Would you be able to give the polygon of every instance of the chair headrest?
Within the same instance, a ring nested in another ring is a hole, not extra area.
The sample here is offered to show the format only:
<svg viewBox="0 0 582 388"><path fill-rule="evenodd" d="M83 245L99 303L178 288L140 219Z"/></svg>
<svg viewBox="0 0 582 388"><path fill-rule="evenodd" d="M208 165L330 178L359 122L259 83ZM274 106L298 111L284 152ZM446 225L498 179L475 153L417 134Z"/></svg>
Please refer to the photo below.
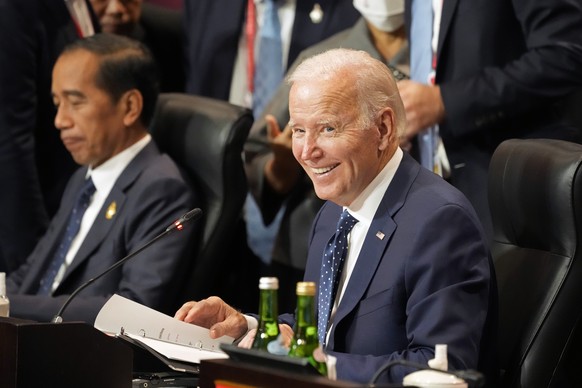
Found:
<svg viewBox="0 0 582 388"><path fill-rule="evenodd" d="M582 216L581 206L582 180L581 175L582 145L559 140L545 139L511 139L500 144L492 158L489 171L489 201L494 227L494 242L547 251L560 255L570 257L574 254L581 228Z"/></svg>

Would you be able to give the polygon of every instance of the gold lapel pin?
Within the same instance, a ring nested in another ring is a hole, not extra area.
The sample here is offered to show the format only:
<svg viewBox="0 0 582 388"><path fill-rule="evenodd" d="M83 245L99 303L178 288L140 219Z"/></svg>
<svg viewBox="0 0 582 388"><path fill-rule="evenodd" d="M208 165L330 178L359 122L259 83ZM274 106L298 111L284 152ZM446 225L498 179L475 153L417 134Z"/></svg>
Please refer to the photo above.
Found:
<svg viewBox="0 0 582 388"><path fill-rule="evenodd" d="M107 220L109 220L113 218L115 216L116 212L116 203L114 200L109 206L106 212L106 214L105 216Z"/></svg>
<svg viewBox="0 0 582 388"><path fill-rule="evenodd" d="M385 236L385 234L383 232L379 231L376 233L376 237L381 240L383 240Z"/></svg>

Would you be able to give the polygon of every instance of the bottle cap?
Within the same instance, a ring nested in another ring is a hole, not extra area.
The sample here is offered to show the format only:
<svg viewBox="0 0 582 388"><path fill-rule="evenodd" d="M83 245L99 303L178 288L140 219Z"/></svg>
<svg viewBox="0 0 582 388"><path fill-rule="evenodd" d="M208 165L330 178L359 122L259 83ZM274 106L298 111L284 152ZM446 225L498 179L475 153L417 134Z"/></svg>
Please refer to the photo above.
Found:
<svg viewBox="0 0 582 388"><path fill-rule="evenodd" d="M316 286L314 282L298 282L296 286L296 294L300 296L314 296L315 294Z"/></svg>
<svg viewBox="0 0 582 388"><path fill-rule="evenodd" d="M276 290L279 288L278 279L279 278L273 277L261 277L259 281L259 289L264 290Z"/></svg>

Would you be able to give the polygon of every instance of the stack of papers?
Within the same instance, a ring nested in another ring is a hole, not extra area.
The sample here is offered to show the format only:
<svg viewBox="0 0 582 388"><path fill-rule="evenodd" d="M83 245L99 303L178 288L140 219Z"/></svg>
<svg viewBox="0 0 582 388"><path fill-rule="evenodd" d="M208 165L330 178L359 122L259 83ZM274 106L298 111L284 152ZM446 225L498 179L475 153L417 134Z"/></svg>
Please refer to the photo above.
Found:
<svg viewBox="0 0 582 388"><path fill-rule="evenodd" d="M110 335L120 336L124 335L154 350L169 359L191 363L199 364L202 360L224 358L229 358L220 348L220 343L232 343L234 338L226 336L216 339L210 338L208 329L181 321L133 301L115 294L108 301L99 312L95 322L94 327L103 332Z"/></svg>

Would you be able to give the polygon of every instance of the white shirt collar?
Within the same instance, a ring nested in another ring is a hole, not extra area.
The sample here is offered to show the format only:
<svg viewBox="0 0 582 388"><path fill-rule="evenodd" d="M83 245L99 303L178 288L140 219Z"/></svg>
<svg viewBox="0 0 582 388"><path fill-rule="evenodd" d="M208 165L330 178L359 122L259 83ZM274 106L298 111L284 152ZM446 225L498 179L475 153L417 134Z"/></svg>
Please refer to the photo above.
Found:
<svg viewBox="0 0 582 388"><path fill-rule="evenodd" d="M152 139L150 134L145 134L147 135L132 145L94 169L90 167L86 176L91 176L97 191L101 193L109 193L118 178L127 166L134 158Z"/></svg>
<svg viewBox="0 0 582 388"><path fill-rule="evenodd" d="M398 147L392 157L380 172L373 180L352 203L348 208L349 211L359 222L368 226L370 225L387 189L390 184L403 157L403 151Z"/></svg>

